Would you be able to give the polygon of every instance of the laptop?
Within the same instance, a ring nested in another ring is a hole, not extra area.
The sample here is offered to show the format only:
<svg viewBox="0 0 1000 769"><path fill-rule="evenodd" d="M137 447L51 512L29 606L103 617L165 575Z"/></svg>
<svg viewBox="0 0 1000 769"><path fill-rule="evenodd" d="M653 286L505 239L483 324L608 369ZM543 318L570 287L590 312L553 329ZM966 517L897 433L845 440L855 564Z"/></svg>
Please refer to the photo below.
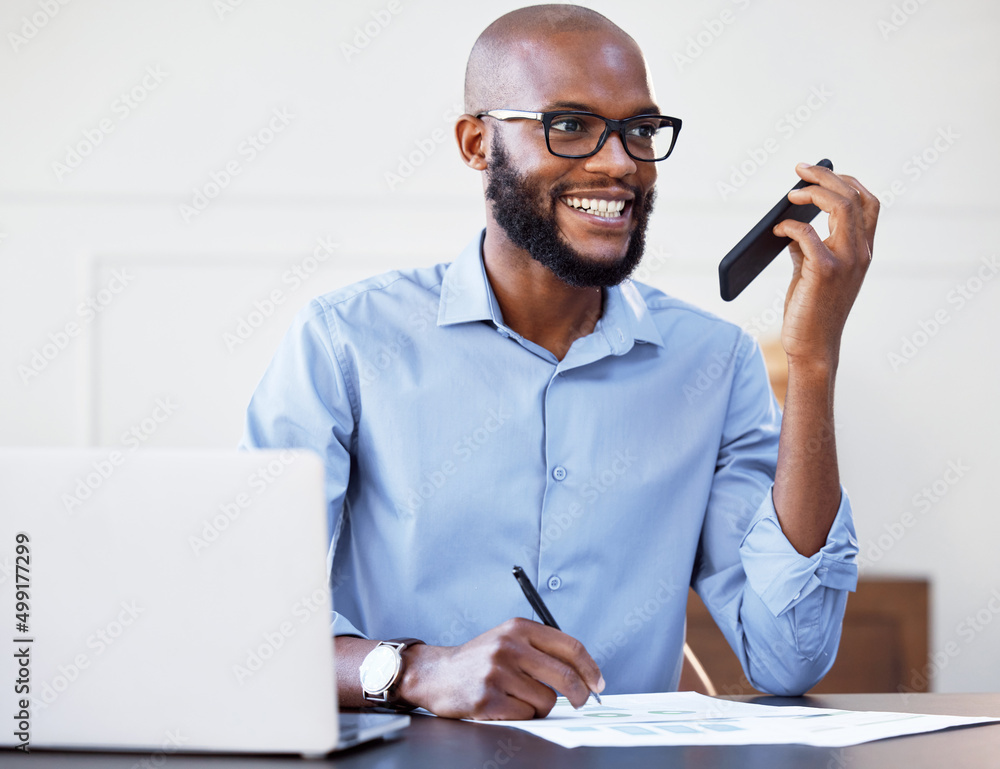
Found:
<svg viewBox="0 0 1000 769"><path fill-rule="evenodd" d="M395 736L410 722L407 715L366 713L338 714L330 625L331 601L326 562L328 543L323 465L312 452L88 449L0 449L0 625L10 651L0 655L0 711L14 715L13 727L0 730L0 746L34 750L41 748L156 752L294 753L315 757L374 738Z"/></svg>

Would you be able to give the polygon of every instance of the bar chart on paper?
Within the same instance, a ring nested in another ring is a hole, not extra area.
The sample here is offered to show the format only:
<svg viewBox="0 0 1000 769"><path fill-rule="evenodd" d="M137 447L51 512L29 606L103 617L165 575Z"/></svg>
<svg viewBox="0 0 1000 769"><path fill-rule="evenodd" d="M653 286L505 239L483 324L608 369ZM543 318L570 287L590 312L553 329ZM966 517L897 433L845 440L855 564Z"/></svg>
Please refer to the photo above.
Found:
<svg viewBox="0 0 1000 769"><path fill-rule="evenodd" d="M718 699L691 692L604 696L604 705L588 703L577 711L561 696L547 718L531 721L495 721L486 723L515 727L566 747L592 746L798 744L826 747L840 747L897 736L998 721L991 717L940 716L922 714L840 710L794 706L773 706Z"/></svg>

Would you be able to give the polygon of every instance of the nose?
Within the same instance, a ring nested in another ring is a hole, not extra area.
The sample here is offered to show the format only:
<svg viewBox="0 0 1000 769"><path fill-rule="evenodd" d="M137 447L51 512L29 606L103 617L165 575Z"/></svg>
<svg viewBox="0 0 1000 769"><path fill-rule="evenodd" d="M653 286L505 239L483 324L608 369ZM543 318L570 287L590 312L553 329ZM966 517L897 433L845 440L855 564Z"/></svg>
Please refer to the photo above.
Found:
<svg viewBox="0 0 1000 769"><path fill-rule="evenodd" d="M623 139L619 131L610 131L599 151L595 154L586 159L586 169L598 173L602 173L615 178L621 178L637 172L637 162L626 152Z"/></svg>

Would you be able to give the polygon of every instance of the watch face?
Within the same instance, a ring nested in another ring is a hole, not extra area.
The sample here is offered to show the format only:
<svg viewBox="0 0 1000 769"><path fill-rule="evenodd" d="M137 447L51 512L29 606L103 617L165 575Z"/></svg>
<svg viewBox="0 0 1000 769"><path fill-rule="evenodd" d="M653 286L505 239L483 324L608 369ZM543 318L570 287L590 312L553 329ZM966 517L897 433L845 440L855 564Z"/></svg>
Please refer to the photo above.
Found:
<svg viewBox="0 0 1000 769"><path fill-rule="evenodd" d="M394 647L384 646L378 646L367 655L360 668L360 676L362 685L365 691L372 693L380 693L386 690L394 681L399 670L401 659L399 654Z"/></svg>

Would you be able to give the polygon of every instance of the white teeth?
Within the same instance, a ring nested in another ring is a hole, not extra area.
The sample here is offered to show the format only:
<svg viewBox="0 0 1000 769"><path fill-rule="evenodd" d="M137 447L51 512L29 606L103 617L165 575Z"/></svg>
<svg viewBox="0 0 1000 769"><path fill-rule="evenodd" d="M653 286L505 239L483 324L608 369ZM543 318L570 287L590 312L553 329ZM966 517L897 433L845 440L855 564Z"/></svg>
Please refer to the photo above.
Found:
<svg viewBox="0 0 1000 769"><path fill-rule="evenodd" d="M592 215L601 216L605 218L616 218L625 207L626 201L622 200L593 199L569 197L565 197L561 199L568 205L577 209L583 210Z"/></svg>

